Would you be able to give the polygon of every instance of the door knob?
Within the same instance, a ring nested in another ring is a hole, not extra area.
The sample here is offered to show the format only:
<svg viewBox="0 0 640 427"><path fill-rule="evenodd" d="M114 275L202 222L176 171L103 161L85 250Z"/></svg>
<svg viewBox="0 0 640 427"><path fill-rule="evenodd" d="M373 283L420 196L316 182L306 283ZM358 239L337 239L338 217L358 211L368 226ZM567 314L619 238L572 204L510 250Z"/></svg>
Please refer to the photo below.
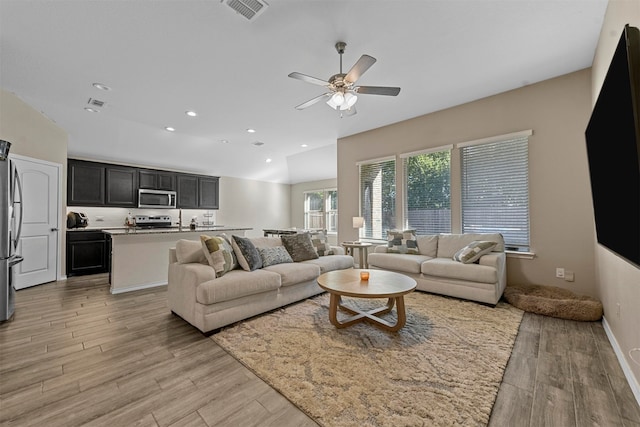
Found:
<svg viewBox="0 0 640 427"><path fill-rule="evenodd" d="M58 228L51 228L50 231L53 232L58 231Z"/></svg>

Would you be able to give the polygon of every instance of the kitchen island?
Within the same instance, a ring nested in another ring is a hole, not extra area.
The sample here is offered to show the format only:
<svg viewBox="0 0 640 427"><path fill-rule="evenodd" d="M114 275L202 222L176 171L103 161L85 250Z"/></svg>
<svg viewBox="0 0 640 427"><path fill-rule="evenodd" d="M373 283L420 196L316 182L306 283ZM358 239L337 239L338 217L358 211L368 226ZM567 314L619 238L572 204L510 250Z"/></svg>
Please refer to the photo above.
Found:
<svg viewBox="0 0 640 427"><path fill-rule="evenodd" d="M111 238L111 268L110 273L111 293L114 294L167 285L169 257L169 249L175 247L175 243L181 239L200 241L201 234L214 235L225 233L229 236L234 235L244 236L245 231L252 229L245 227L217 226L198 227L194 230L184 227L179 227L147 229L131 228L102 229Z"/></svg>

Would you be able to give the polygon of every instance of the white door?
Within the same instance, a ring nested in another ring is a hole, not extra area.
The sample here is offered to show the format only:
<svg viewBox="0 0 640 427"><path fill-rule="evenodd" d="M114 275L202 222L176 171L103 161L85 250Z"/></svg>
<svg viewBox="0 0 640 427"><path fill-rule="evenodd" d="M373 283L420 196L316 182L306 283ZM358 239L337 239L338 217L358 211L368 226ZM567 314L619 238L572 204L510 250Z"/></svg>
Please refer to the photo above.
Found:
<svg viewBox="0 0 640 427"><path fill-rule="evenodd" d="M58 264L59 216L59 180L61 165L21 156L12 156L12 160L15 161L22 186L23 193L21 206L24 210L22 230L17 251L24 258L23 262L17 265L14 288L20 289L56 280Z"/></svg>

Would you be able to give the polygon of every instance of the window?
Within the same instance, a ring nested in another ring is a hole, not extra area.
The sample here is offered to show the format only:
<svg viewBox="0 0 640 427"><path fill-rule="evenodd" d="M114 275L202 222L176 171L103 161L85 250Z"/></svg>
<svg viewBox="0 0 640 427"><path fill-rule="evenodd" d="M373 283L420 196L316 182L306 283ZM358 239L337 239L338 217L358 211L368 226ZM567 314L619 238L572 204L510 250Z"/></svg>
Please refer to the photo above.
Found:
<svg viewBox="0 0 640 427"><path fill-rule="evenodd" d="M422 235L444 233L451 233L450 184L450 171L451 147L447 147L402 155L404 172L405 198L404 208L405 228L410 229L415 229L417 234Z"/></svg>
<svg viewBox="0 0 640 427"><path fill-rule="evenodd" d="M328 232L337 232L337 217L338 213L337 202L337 190L333 189L320 190L304 193L304 229L322 229Z"/></svg>
<svg viewBox="0 0 640 427"><path fill-rule="evenodd" d="M396 228L395 207L396 190L395 183L395 158L387 158L359 163L360 195L360 215L366 220L361 233L362 237L374 239L386 240L387 230Z"/></svg>
<svg viewBox="0 0 640 427"><path fill-rule="evenodd" d="M529 223L528 166L528 137L533 132L525 131L496 138L461 144L462 194L462 233L500 232L504 237L506 246L516 249L529 250Z"/></svg>

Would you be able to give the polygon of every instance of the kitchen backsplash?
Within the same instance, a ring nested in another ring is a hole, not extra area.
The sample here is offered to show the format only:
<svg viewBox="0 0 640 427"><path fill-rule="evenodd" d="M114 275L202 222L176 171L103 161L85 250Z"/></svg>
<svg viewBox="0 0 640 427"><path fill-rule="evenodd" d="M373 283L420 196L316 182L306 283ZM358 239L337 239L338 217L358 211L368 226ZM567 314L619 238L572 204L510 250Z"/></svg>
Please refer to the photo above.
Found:
<svg viewBox="0 0 640 427"><path fill-rule="evenodd" d="M88 227L106 227L124 227L126 218L129 213L134 216L137 215L170 215L172 224L178 226L179 209L140 209L118 208L110 207L106 208L102 207L86 207L74 206L67 208L67 212L81 212L87 215L88 219ZM216 224L216 210L182 209L182 226L188 226L194 216L199 226L207 221L211 221Z"/></svg>

